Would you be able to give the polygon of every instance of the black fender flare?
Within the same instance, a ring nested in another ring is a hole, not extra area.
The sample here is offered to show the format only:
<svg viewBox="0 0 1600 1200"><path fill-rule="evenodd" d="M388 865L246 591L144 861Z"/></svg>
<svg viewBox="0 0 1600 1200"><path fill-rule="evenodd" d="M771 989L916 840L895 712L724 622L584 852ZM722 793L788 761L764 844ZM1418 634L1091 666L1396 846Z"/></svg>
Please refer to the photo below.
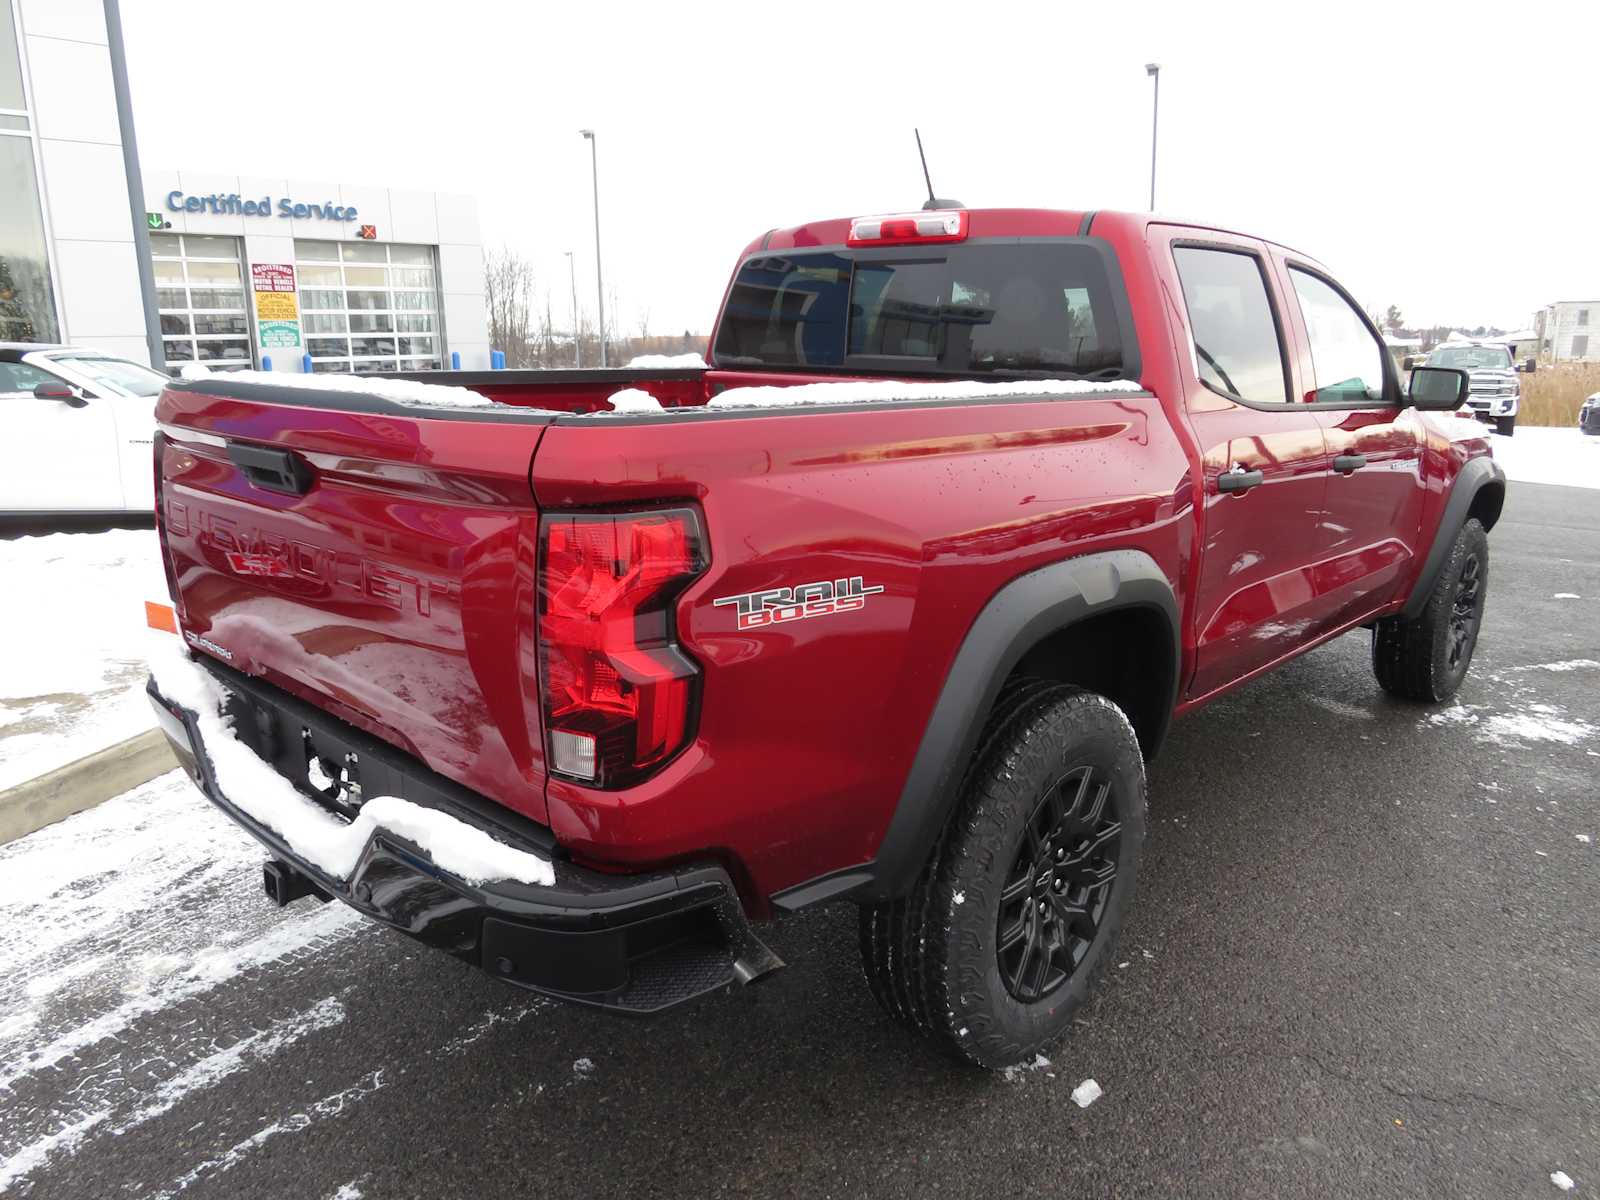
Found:
<svg viewBox="0 0 1600 1200"><path fill-rule="evenodd" d="M1469 460L1458 473L1439 519L1430 548L1400 616L1406 619L1414 619L1421 614L1435 586L1457 536L1481 492L1488 487L1498 488L1502 505L1507 477L1503 469L1491 456L1483 455ZM1492 527L1500 513L1498 503L1485 528Z"/></svg>
<svg viewBox="0 0 1600 1200"><path fill-rule="evenodd" d="M1131 549L1096 553L1052 563L1011 580L990 598L969 629L947 675L906 778L898 803L873 861L827 874L772 896L773 904L790 911L829 899L885 900L909 892L959 799L959 789L986 720L1005 680L1026 653L1052 634L1091 617L1120 609L1145 608L1161 613L1170 637L1170 698L1145 750L1152 754L1167 730L1176 701L1181 658L1179 604L1168 577L1147 553Z"/></svg>

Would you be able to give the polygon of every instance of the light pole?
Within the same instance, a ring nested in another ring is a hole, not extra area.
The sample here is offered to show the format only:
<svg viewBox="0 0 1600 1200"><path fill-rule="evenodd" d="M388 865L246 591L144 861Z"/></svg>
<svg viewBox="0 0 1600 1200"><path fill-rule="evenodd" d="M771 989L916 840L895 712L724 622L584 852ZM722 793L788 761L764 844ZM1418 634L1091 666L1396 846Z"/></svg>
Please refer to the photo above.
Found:
<svg viewBox="0 0 1600 1200"><path fill-rule="evenodd" d="M569 261L569 276L571 284L572 304L572 319L575 360L575 367L581 370L581 344L579 336L579 320L573 251L563 252Z"/></svg>
<svg viewBox="0 0 1600 1200"><path fill-rule="evenodd" d="M1160 64L1149 62L1146 66L1147 75L1153 79L1152 140L1150 182L1150 209L1153 213L1155 207L1155 194L1157 138L1159 107L1159 80Z"/></svg>
<svg viewBox="0 0 1600 1200"><path fill-rule="evenodd" d="M607 353L604 314L603 282L601 268L600 219L598 202L597 151L595 132L591 129L584 129L579 132L590 143L591 149L592 179L594 202L598 321L599 328L600 364L602 368L607 366Z"/></svg>

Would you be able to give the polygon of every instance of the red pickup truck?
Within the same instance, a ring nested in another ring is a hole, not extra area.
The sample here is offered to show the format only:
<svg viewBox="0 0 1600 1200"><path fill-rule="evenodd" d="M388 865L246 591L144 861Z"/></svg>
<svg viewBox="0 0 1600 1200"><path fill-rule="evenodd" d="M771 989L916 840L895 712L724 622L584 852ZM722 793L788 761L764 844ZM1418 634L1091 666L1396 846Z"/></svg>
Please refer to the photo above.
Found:
<svg viewBox="0 0 1600 1200"><path fill-rule="evenodd" d="M1506 487L1478 429L1453 417L1469 386L1464 372L1420 368L1403 388L1376 328L1325 269L1299 252L1229 231L1116 212L945 210L807 224L764 234L739 255L703 370L474 373L271 381L220 376L168 386L159 399L155 460L164 562L186 649L154 670L150 695L179 755L207 797L269 848L265 887L276 901L336 898L519 986L617 1012L654 1013L782 966L758 936L760 923L828 901L857 903L866 980L887 1011L963 1059L992 1068L1018 1062L1060 1035L1109 959L1133 895L1146 826L1144 769L1174 718L1344 631L1366 629L1378 685L1408 701L1444 701L1468 671L1487 595L1488 545Z"/></svg>

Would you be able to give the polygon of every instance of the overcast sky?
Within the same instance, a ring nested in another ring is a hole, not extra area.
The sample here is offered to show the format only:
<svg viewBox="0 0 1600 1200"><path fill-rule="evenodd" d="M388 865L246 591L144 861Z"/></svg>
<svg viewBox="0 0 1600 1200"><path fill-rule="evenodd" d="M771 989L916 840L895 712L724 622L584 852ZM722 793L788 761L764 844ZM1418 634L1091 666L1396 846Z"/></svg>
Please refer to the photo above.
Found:
<svg viewBox="0 0 1600 1200"><path fill-rule="evenodd" d="M911 128L921 126L938 193L973 206L1147 208L1152 89L1143 64L1162 63L1157 209L1284 241L1324 261L1370 309L1398 303L1411 323L1526 325L1534 308L1560 298L1600 298L1600 4L1354 4L1236 4L1116 5L970 3L729 4L493 3L481 0L176 5L160 0L123 0L122 9L141 158L146 165L472 193L479 200L487 246L506 243L530 255L563 323L571 307L564 250L576 251L580 302L593 312L594 249L588 148L577 129L597 128L604 268L626 333L708 331L734 258L749 239L776 225L919 206L924 194Z"/></svg>

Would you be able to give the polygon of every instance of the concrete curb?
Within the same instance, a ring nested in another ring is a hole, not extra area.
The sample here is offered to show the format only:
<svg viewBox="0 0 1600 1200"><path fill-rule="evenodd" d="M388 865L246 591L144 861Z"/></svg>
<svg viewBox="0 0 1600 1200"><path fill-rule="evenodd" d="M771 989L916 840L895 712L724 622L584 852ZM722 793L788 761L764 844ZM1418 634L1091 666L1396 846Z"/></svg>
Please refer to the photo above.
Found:
<svg viewBox="0 0 1600 1200"><path fill-rule="evenodd" d="M0 793L0 845L8 843L138 786L178 766L163 732L153 729Z"/></svg>

